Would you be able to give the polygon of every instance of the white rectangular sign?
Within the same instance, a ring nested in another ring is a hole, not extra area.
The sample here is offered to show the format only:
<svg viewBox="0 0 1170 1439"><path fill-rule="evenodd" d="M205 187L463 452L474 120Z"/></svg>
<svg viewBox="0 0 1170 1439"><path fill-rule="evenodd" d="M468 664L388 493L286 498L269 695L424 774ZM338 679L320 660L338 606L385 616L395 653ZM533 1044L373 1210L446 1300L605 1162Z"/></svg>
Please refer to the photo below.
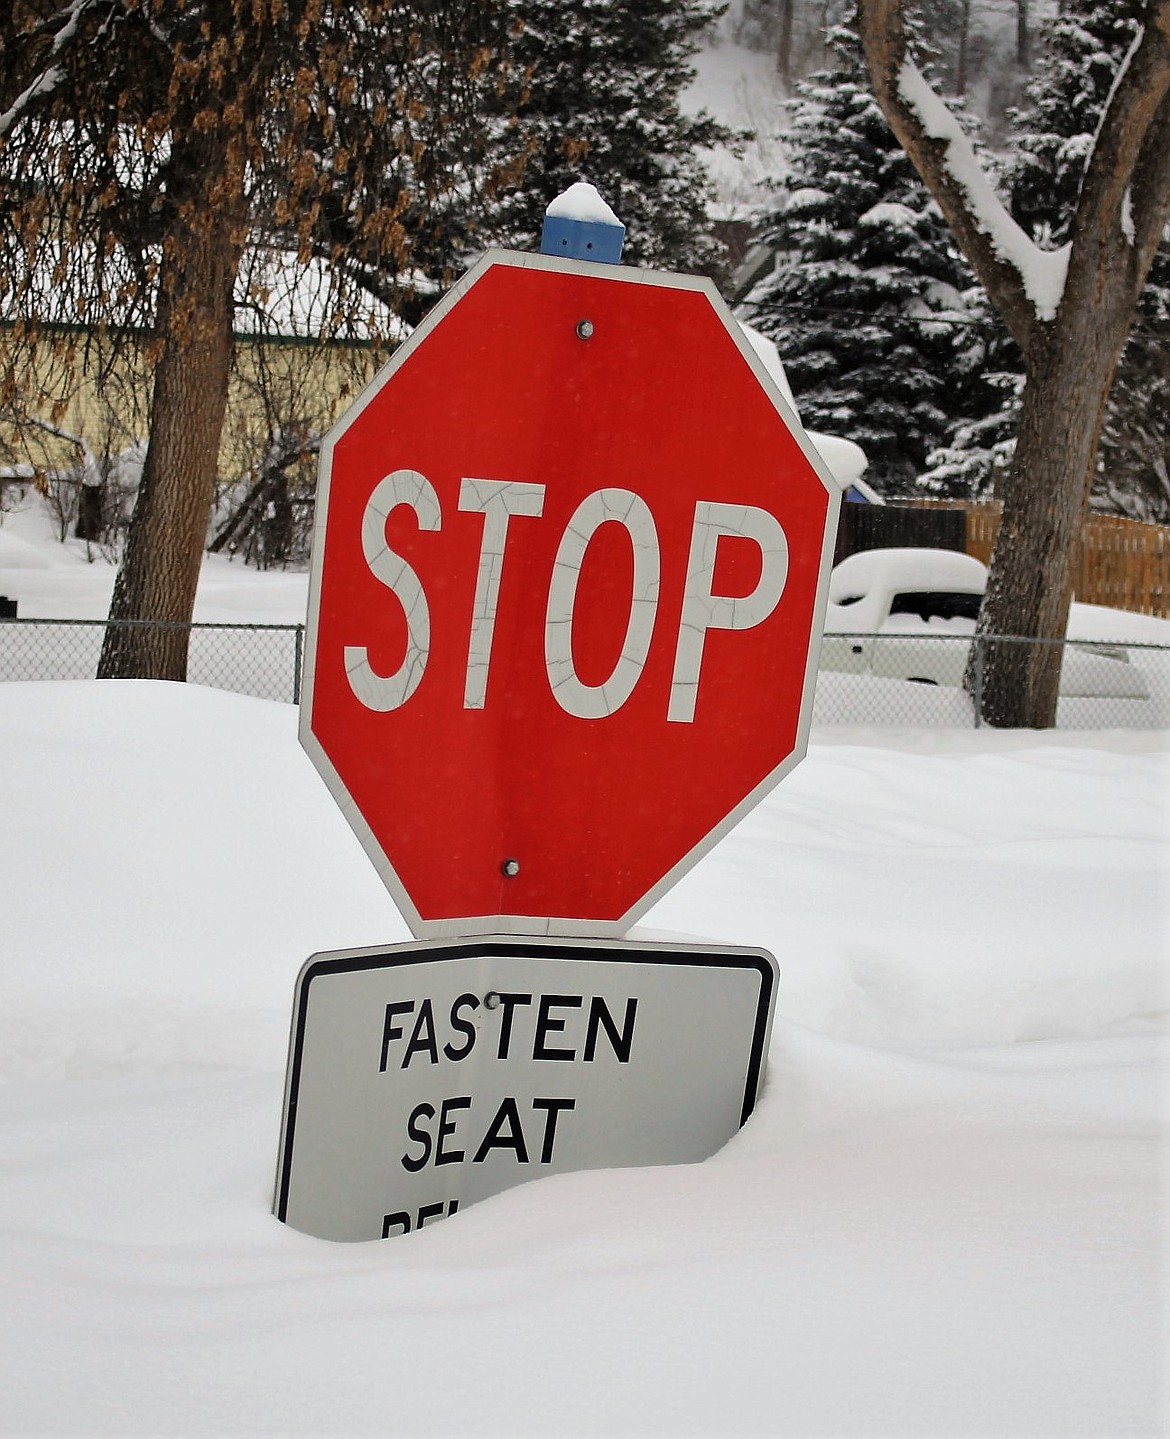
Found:
<svg viewBox="0 0 1170 1439"><path fill-rule="evenodd" d="M528 1179L572 1170L695 1162L711 1156L751 1114L764 1074L778 974L775 959L764 950L661 944L489 937L336 952L312 957L297 979L274 1213L302 1232L332 1240L368 1240L405 1233Z"/></svg>

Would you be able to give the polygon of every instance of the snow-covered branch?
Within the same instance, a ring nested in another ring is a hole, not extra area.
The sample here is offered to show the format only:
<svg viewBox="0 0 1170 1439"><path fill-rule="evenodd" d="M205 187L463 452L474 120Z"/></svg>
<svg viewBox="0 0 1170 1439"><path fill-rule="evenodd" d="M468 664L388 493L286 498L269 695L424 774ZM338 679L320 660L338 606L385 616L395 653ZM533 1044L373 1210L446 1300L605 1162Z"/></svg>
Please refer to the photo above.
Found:
<svg viewBox="0 0 1170 1439"><path fill-rule="evenodd" d="M65 71L58 65L50 63L17 97L11 106L0 117L0 141L4 138L27 111L34 100L55 92L65 78ZM71 0L71 4L41 27L54 35L46 58L49 62L55 61L76 37L83 14L94 6L96 0Z"/></svg>
<svg viewBox="0 0 1170 1439"><path fill-rule="evenodd" d="M39 27L41 32L53 34L52 54L56 54L76 35L81 17L87 9L93 8L96 0L72 0L63 10L46 21Z"/></svg>
<svg viewBox="0 0 1170 1439"><path fill-rule="evenodd" d="M58 88L64 78L64 71L56 66L50 66L37 77L15 100L8 110L0 115L0 141L4 138L27 111L34 100L44 95L50 94Z"/></svg>
<svg viewBox="0 0 1170 1439"><path fill-rule="evenodd" d="M1061 296L1066 256L1045 255L1013 221L993 189L961 128L914 64L910 54L901 0L858 0L859 28L875 94L890 126L936 200L959 245L1018 344L1025 348L1037 321L1049 318Z"/></svg>
<svg viewBox="0 0 1170 1439"><path fill-rule="evenodd" d="M908 57L904 59L897 76L897 91L916 119L924 137L942 145L942 163L979 232L984 235L1000 261L1016 270L1026 297L1039 321L1051 321L1057 313L1067 273L1070 245L1049 252L1037 245L1011 216L986 175L965 132L915 64Z"/></svg>

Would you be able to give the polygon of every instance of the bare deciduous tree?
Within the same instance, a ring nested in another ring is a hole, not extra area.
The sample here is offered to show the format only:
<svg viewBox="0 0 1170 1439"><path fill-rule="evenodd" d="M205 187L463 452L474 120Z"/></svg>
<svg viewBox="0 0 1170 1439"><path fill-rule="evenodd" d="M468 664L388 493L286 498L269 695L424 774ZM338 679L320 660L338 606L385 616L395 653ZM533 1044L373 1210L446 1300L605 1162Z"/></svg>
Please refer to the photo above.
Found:
<svg viewBox="0 0 1170 1439"><path fill-rule="evenodd" d="M406 287L418 252L436 248L445 195L484 183L486 134L479 122L483 90L502 84L503 0L17 0L0 14L0 305L12 323L11 352L62 325L137 336L153 369L149 439L141 485L111 608L111 622L145 618L175 622L169 631L110 623L99 671L102 675L183 679L190 618L212 500L234 348L233 321L241 260L261 234L307 261L321 257L336 278L351 272L391 300ZM0 404L13 384L0 373Z"/></svg>

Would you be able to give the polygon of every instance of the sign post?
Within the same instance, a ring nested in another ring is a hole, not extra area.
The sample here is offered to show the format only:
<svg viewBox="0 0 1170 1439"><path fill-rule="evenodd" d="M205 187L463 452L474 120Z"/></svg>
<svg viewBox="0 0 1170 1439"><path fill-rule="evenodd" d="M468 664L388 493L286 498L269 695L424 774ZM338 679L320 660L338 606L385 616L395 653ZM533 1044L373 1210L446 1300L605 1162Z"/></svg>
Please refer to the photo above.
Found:
<svg viewBox="0 0 1170 1439"><path fill-rule="evenodd" d="M774 993L775 962L758 951L607 949L804 756L840 491L711 282L571 257L620 253L620 226L596 195L567 195L545 225L549 256L490 251L426 318L328 435L321 452L300 722L301 740L419 940L415 950L314 957L299 982L276 1212L307 1232L348 1239L403 1232L476 1197L552 1169L703 1158L731 1136L755 1102ZM697 1074L714 1107L709 1124L697 1099L675 1102L683 1072ZM504 1023L526 1031L527 1060L502 1041ZM358 1132L377 1162L335 1148ZM703 1025L718 1016L726 1044L705 1044ZM610 1070L615 1087L589 1087ZM678 1136L659 1153L654 1136ZM635 1039L622 1027L637 1012Z"/></svg>

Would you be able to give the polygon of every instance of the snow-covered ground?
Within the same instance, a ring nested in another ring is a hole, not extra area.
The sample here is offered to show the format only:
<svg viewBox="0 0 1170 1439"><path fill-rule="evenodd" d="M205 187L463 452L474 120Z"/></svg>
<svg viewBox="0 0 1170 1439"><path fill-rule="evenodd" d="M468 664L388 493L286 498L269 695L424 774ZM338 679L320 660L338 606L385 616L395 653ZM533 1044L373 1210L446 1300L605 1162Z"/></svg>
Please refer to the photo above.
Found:
<svg viewBox="0 0 1170 1439"><path fill-rule="evenodd" d="M18 600L20 618L99 619L107 616L116 570L97 548L72 539L58 544L53 518L31 490L21 497L13 490L7 501L9 508L0 512L0 594ZM222 623L297 623L305 620L307 575L283 571L261 572L249 569L242 561L209 555L204 558L194 619Z"/></svg>
<svg viewBox="0 0 1170 1439"><path fill-rule="evenodd" d="M349 1247L306 1238L270 1215L293 981L311 951L406 939L406 928L296 741L294 709L189 685L0 683L0 1271L4 1276L0 1429L4 1434L768 1434L794 1436L1155 1436L1170 1423L1167 1305L1167 809L1170 745L1164 732L1034 735L915 731L818 732L806 762L650 914L646 928L772 948L783 974L766 1091L748 1126L715 1158L698 1166L564 1175L519 1187L412 1236ZM22 614L102 614L112 573L8 516L0 527L0 593L19 593ZM304 579L209 560L199 595L202 619L300 619Z"/></svg>

